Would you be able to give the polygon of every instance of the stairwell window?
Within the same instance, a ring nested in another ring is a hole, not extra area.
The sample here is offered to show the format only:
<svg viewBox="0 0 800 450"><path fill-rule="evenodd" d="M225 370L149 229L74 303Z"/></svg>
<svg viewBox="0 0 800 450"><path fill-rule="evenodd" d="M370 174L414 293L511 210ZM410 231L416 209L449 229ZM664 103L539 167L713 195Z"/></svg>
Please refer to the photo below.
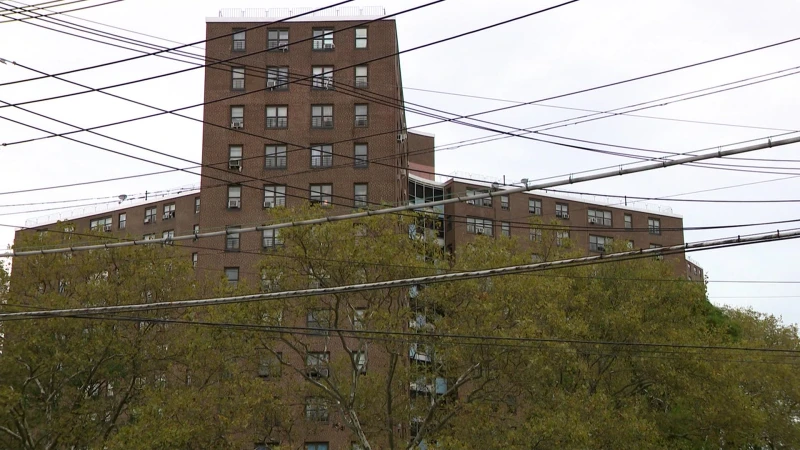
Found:
<svg viewBox="0 0 800 450"><path fill-rule="evenodd" d="M127 219L127 214L125 213L120 213L119 215L119 219L118 224L120 230L125 229L126 229Z"/></svg>
<svg viewBox="0 0 800 450"><path fill-rule="evenodd" d="M232 70L232 90L236 90L240 91L245 89L245 69L242 67L234 67L230 70Z"/></svg>
<svg viewBox="0 0 800 450"><path fill-rule="evenodd" d="M266 106L266 128L288 128L288 106Z"/></svg>
<svg viewBox="0 0 800 450"><path fill-rule="evenodd" d="M362 184L360 183L358 184L354 184L354 208L366 208L368 205L368 185L365 183Z"/></svg>
<svg viewBox="0 0 800 450"><path fill-rule="evenodd" d="M267 67L267 89L272 90L288 90L289 84L288 67Z"/></svg>
<svg viewBox="0 0 800 450"><path fill-rule="evenodd" d="M589 235L589 250L597 252L604 252L609 251L612 243L612 238L608 237Z"/></svg>
<svg viewBox="0 0 800 450"><path fill-rule="evenodd" d="M244 106L231 106L231 128L243 128L244 122Z"/></svg>
<svg viewBox="0 0 800 450"><path fill-rule="evenodd" d="M200 212L200 197L195 197L195 214L199 214Z"/></svg>
<svg viewBox="0 0 800 450"><path fill-rule="evenodd" d="M493 234L493 221L490 219L485 219L469 217L467 219L467 232L473 234L479 234L483 235L492 236Z"/></svg>
<svg viewBox="0 0 800 450"><path fill-rule="evenodd" d="M312 30L313 38L313 42L312 46L313 50L330 51L334 50L335 47L334 42L334 30L331 28L324 28L322 29L316 29Z"/></svg>
<svg viewBox="0 0 800 450"><path fill-rule="evenodd" d="M332 184L311 184L310 187L310 200L312 204L317 204L321 206L332 206Z"/></svg>
<svg viewBox="0 0 800 450"><path fill-rule="evenodd" d="M368 104L356 104L354 113L355 117L355 127L368 127Z"/></svg>
<svg viewBox="0 0 800 450"><path fill-rule="evenodd" d="M661 233L660 219L654 218L648 218L648 230L649 234L660 235Z"/></svg>
<svg viewBox="0 0 800 450"><path fill-rule="evenodd" d="M333 115L333 105L312 105L311 110L311 124L312 128L333 128L334 124Z"/></svg>
<svg viewBox="0 0 800 450"><path fill-rule="evenodd" d="M246 31L242 29L233 29L234 32L232 36L232 51L238 52L245 51L246 47Z"/></svg>
<svg viewBox="0 0 800 450"><path fill-rule="evenodd" d="M354 167L359 168L366 168L368 165L368 144L354 144Z"/></svg>
<svg viewBox="0 0 800 450"><path fill-rule="evenodd" d="M239 232L240 226L230 226L226 228L226 244L225 251L240 251L240 234Z"/></svg>
<svg viewBox="0 0 800 450"><path fill-rule="evenodd" d="M228 186L227 209L241 209L241 186Z"/></svg>
<svg viewBox="0 0 800 450"><path fill-rule="evenodd" d="M368 88L368 66L356 66L355 69L355 81L354 86L355 88L364 89Z"/></svg>
<svg viewBox="0 0 800 450"><path fill-rule="evenodd" d="M331 66L313 66L312 69L312 89L333 89L334 86L333 81L333 72L334 68Z"/></svg>
<svg viewBox="0 0 800 450"><path fill-rule="evenodd" d="M264 188L264 208L270 208L281 207L286 206L286 186L278 185L265 185Z"/></svg>
<svg viewBox="0 0 800 450"><path fill-rule="evenodd" d="M588 220L589 224L596 225L606 226L608 227L612 226L612 216L611 211L598 210L594 209L588 209Z"/></svg>
<svg viewBox="0 0 800 450"><path fill-rule="evenodd" d="M355 28L355 48L359 49L363 49L367 48L367 36L368 28Z"/></svg>
<svg viewBox="0 0 800 450"><path fill-rule="evenodd" d="M281 51L283 52L288 51L289 47L288 45L289 37L289 29L272 29L268 31L267 49L273 51Z"/></svg>
<svg viewBox="0 0 800 450"><path fill-rule="evenodd" d="M317 144L311 146L311 167L315 168L332 167L332 159L333 155L332 150L332 145L328 144Z"/></svg>
<svg viewBox="0 0 800 450"><path fill-rule="evenodd" d="M285 169L287 166L287 147L282 145L265 145L265 169Z"/></svg>

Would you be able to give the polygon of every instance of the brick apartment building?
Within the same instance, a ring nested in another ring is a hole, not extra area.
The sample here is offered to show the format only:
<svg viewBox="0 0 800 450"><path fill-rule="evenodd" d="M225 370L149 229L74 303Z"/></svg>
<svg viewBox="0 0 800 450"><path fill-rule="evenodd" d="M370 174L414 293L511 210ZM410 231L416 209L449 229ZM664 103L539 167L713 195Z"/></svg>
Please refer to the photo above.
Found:
<svg viewBox="0 0 800 450"><path fill-rule="evenodd" d="M206 43L207 61L234 59L227 63L205 68L205 100L204 116L201 190L70 220L77 231L91 229L135 237L163 237L226 229L234 231L223 237L199 239L199 246L219 250L210 253L187 248L200 277L227 277L232 283L252 276L261 251L275 244L273 232L236 234L235 228L270 223L272 208L297 206L310 201L329 208L330 215L388 204L418 203L499 188L491 184L457 179L435 182L434 137L425 133L406 131L399 57L375 59L399 50L394 18L362 24L383 15L383 9L339 8L253 30L244 30L289 14L288 10L225 10L207 21L207 39L235 33ZM453 253L476 235L511 236L526 240L537 240L537 231L529 225L532 218L565 226L558 238L571 240L585 255L607 252L612 241L626 241L634 249L683 243L681 216L629 207L603 205L576 198L535 192L515 194L436 208L440 245ZM312 449L343 448L352 439L347 432L328 428L308 438L321 446ZM682 257L675 257L676 270L693 280L703 280L702 269ZM64 224L37 224L36 230L54 229Z"/></svg>

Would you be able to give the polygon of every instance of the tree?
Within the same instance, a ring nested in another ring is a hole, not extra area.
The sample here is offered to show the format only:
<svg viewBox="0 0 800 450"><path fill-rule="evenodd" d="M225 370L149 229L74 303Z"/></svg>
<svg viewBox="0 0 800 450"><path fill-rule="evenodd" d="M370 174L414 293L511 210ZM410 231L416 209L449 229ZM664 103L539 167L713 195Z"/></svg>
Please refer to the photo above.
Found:
<svg viewBox="0 0 800 450"><path fill-rule="evenodd" d="M176 310L146 312L135 317L95 318L68 317L26 321L8 321L2 324L4 337L0 367L0 447L10 449L113 448L240 448L243 442L253 443L250 433L260 429L262 409L241 409L242 404L262 407L274 398L263 390L269 386L255 386L249 373L226 352L234 341L220 329L192 328L163 321L175 319L198 319L203 312ZM187 253L173 246L138 246L118 249L20 258L15 259L10 286L0 303L4 311L114 305L190 299L199 294ZM103 234L83 236L73 233L62 235L51 232L25 235L17 239L17 248L62 245L68 242L107 239ZM246 400L244 391L258 396Z"/></svg>

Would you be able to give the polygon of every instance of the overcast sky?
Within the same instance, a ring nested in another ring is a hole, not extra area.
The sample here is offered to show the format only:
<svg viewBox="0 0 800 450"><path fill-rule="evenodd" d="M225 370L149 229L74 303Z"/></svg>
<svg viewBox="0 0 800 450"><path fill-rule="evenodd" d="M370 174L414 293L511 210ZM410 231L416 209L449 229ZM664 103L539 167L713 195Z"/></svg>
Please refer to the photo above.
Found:
<svg viewBox="0 0 800 450"><path fill-rule="evenodd" d="M718 57L800 36L795 20L800 14L800 2L789 0L758 2L739 0L585 0L513 23L401 56L404 87L521 101L531 101ZM618 116L547 131L567 137L661 151L684 152L773 136L796 129L800 74L638 112L643 115L679 120ZM797 281L799 242L787 241L692 253L710 278L709 295L715 303L745 307L781 316L788 323L800 323L800 284L724 283L733 280ZM798 199L800 162L730 161L734 164L768 166L771 174L678 167L570 186L571 190L601 194L660 197L758 182L762 183L681 196L675 198L740 200ZM56 137L29 143L0 147L0 192L34 188L158 171L162 169ZM707 65L547 102L543 104L598 110L607 110L800 66L800 41ZM628 163L627 159L514 138L437 152L437 172L512 179L536 179ZM219 7L325 6L331 1L308 0L277 3L242 0L236 3L204 0L129 0L69 14L182 43L204 40L206 16L217 16ZM133 52L71 37L32 25L55 26L31 20L0 24L0 57L50 74L134 56ZM397 18L400 48L409 48L557 4L538 0L450 0ZM53 205L6 206L50 201L129 196L199 183L197 176L173 173L130 180L20 194L0 195L0 224L21 226L54 211L31 212ZM201 151L201 124L172 116L162 116L97 131L139 145L199 162ZM652 207L668 207L684 217L685 227L702 227L799 219L797 203L695 203L652 201ZM30 105L26 108L84 128L155 112L95 93ZM203 101L203 70L191 71L110 91L166 110L196 104ZM76 74L66 78L96 88L190 67L178 62L150 57ZM406 89L407 101L459 114L470 114L510 104ZM539 106L520 107L480 118L516 127L530 127L587 113ZM0 101L12 103L83 90L56 79L0 87ZM685 232L685 240L692 241L798 227L794 223ZM435 135L438 146L490 134L453 123L419 128ZM187 164L81 132L73 138L182 167ZM73 129L0 104L0 115L58 133ZM0 145L47 134L0 120ZM751 153L746 157L800 160L798 144ZM0 83L31 77L37 74L13 65L0 65ZM177 45L62 16L69 21L164 45ZM425 2L395 1L383 5L393 13ZM14 228L0 227L0 244L12 244ZM410 125L426 124L430 119L408 113ZM186 112L200 119L201 107ZM693 123L686 120L729 124L734 126ZM354 5L371 6L379 3L356 1ZM85 199L74 206L102 201ZM628 153L646 153L593 146Z"/></svg>

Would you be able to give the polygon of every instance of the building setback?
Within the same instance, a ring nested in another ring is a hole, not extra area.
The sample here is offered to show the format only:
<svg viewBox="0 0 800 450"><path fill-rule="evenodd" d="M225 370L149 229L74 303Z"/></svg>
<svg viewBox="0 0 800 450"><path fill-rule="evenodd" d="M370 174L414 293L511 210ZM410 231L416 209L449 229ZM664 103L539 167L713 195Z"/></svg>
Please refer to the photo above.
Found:
<svg viewBox="0 0 800 450"><path fill-rule="evenodd" d="M205 69L202 185L197 192L70 220L75 231L89 230L104 231L114 236L163 237L271 223L273 209L317 203L331 215L388 204L419 203L500 188L491 184L457 179L435 182L434 136L406 130L399 57L376 59L398 51L396 20L385 19L363 24L384 14L381 10L353 8L336 8L334 16L314 15L250 30L245 30L271 21L278 12L270 10L225 10L207 21L207 39L230 35L206 42L207 61L231 60ZM478 235L519 237L520 242L535 241L543 229L557 225L560 239L569 239L583 254L600 254L611 249L612 242L624 242L634 249L683 243L683 218L674 214L620 206L611 206L551 193L530 192L437 207L435 225L442 248L454 254ZM233 283L246 279L257 286L256 264L275 241L271 230L260 233L248 233L200 239L185 251L195 264L198 278L228 278ZM349 447L352 437L348 430L310 423L303 441L319 443L315 450ZM702 282L702 268L680 256L670 257L678 274ZM35 226L37 231L64 228L63 224ZM382 364L381 355L370 356L370 364ZM342 349L330 348L331 357Z"/></svg>

